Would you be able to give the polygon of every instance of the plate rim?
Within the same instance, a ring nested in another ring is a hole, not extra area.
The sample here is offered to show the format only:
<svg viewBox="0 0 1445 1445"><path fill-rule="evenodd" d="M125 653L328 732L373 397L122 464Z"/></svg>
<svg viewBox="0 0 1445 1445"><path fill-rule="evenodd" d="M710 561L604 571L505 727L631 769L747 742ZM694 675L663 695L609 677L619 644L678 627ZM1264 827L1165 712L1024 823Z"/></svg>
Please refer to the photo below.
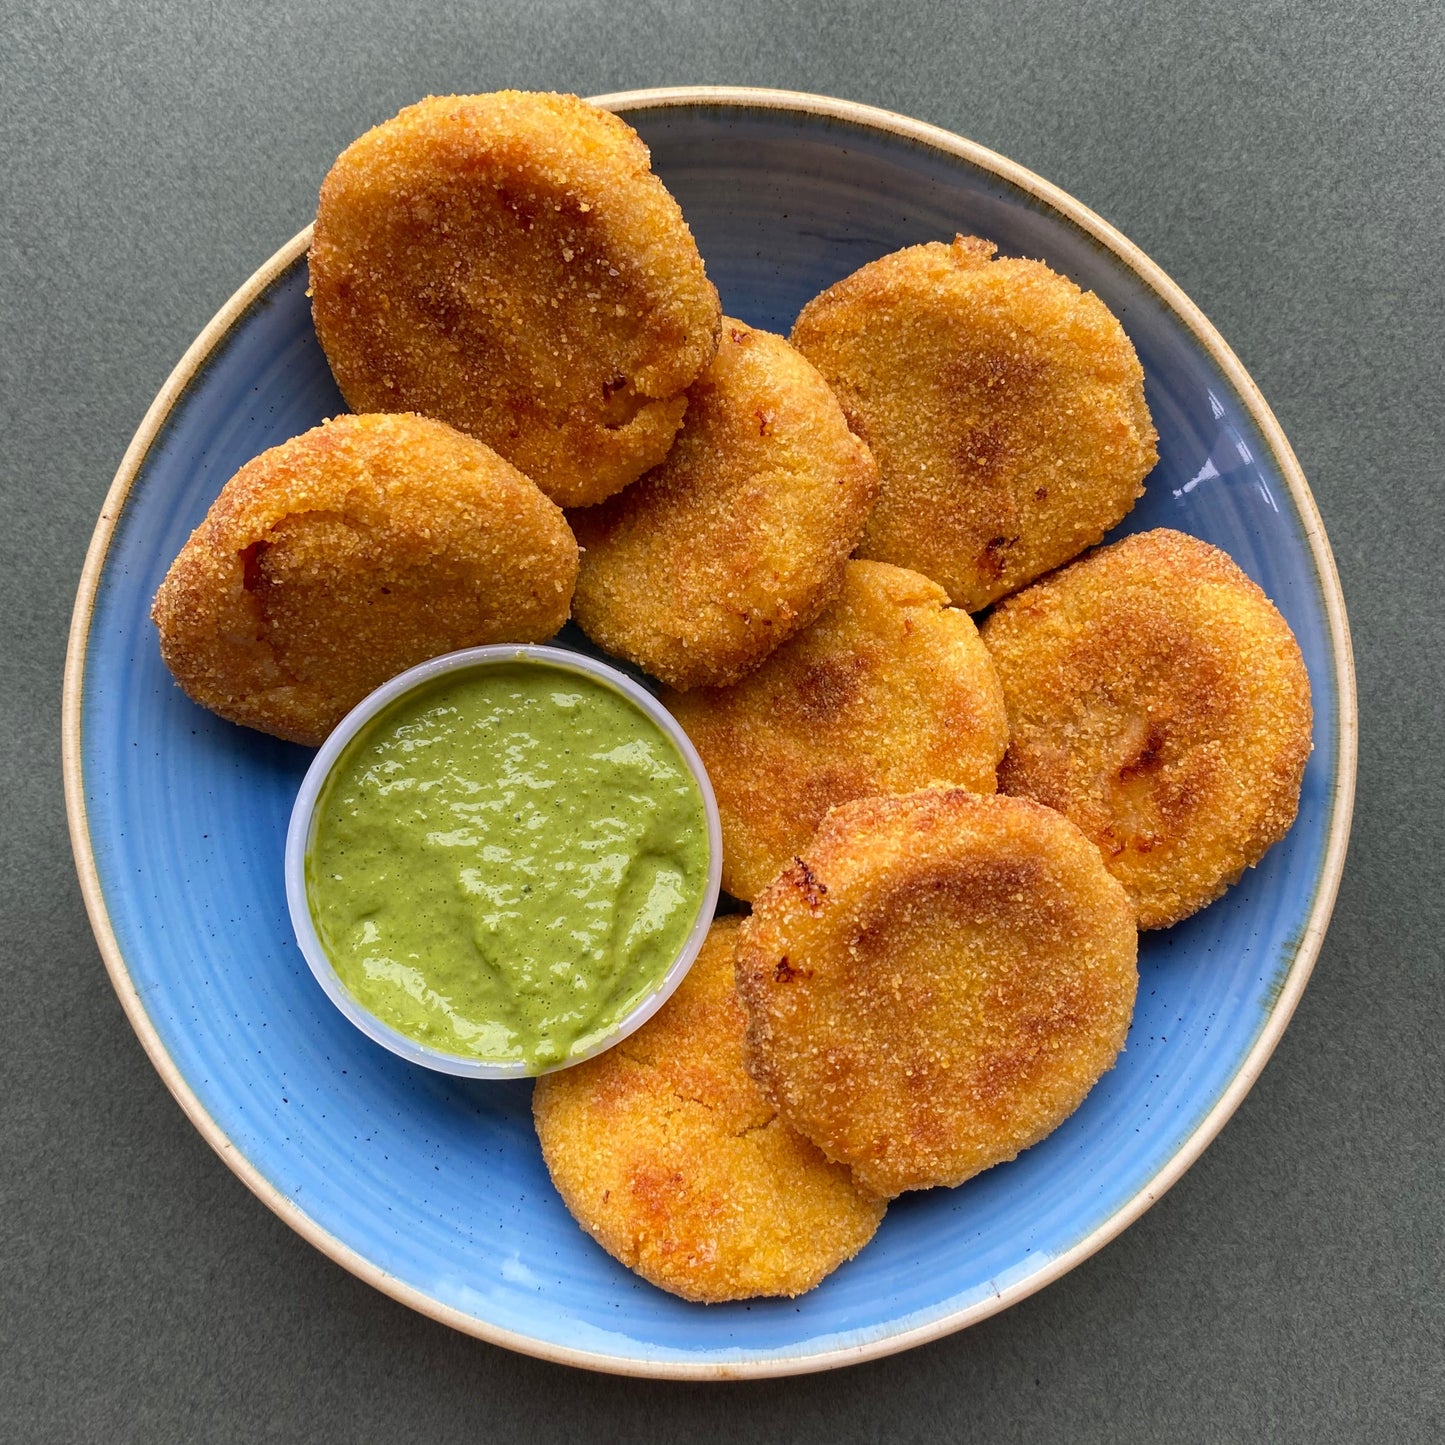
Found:
<svg viewBox="0 0 1445 1445"><path fill-rule="evenodd" d="M1065 217L1131 269L1186 326L1228 379L1270 450L1292 495L1319 581L1334 663L1338 705L1333 807L1319 877L1306 923L1274 1005L1235 1075L1200 1122L1148 1184L1085 1237L1043 1267L993 1294L924 1324L861 1343L806 1355L770 1354L744 1360L643 1360L553 1344L488 1322L446 1305L394 1276L334 1237L266 1179L212 1118L166 1049L140 998L109 918L90 837L82 765L82 707L90 625L105 563L125 501L174 407L234 326L272 282L305 254L312 233L309 225L278 249L224 303L171 370L126 448L102 505L81 573L68 636L62 700L62 764L67 822L83 900L100 953L120 1003L149 1060L190 1122L240 1180L285 1223L334 1262L397 1301L464 1333L536 1358L624 1376L680 1379L760 1378L816 1372L901 1352L973 1325L1044 1288L1115 1238L1167 1192L1218 1134L1255 1082L1292 1017L1317 958L1334 906L1347 850L1356 784L1358 709L1352 642L1337 568L1304 472L1271 408L1239 359L1198 307L1164 271L1115 227L1054 184L990 149L942 128L885 109L806 92L733 86L680 86L613 92L588 99L601 108L629 113L671 108L704 107L799 112L885 132L964 161L1017 187Z"/></svg>

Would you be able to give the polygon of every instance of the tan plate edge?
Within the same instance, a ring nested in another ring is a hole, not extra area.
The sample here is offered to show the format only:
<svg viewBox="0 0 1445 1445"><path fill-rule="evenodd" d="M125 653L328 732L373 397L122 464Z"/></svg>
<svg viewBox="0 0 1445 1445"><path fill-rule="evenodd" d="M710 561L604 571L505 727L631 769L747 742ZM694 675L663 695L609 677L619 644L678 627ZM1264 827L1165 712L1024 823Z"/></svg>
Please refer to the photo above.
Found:
<svg viewBox="0 0 1445 1445"><path fill-rule="evenodd" d="M613 93L591 98L592 103L617 112L711 104L802 111L889 132L961 158L1049 204L1123 260L1180 316L1239 393L1278 462L1298 508L1317 570L1337 661L1339 778L1319 886L1284 986L1249 1054L1227 1090L1147 1188L1080 1242L1038 1272L975 1304L904 1333L803 1358L788 1356L733 1364L674 1361L649 1363L541 1343L445 1306L385 1272L324 1230L242 1156L199 1101L167 1053L134 987L108 916L91 845L82 779L81 706L89 626L101 572L127 495L174 405L237 320L278 276L306 252L310 226L284 245L237 290L189 347L152 403L116 470L87 552L70 628L63 689L62 750L66 809L82 894L103 960L128 1020L169 1091L206 1141L251 1191L297 1233L343 1268L420 1313L468 1334L534 1357L610 1373L659 1378L754 1378L814 1372L896 1353L972 1325L1043 1288L1108 1243L1172 1187L1229 1119L1258 1077L1299 1002L1322 943L1342 875L1355 793L1358 721L1353 652L1338 572L1303 471L1273 413L1233 351L1184 292L1132 242L1065 192L1001 155L938 127L874 107L807 93L738 87L676 87Z"/></svg>

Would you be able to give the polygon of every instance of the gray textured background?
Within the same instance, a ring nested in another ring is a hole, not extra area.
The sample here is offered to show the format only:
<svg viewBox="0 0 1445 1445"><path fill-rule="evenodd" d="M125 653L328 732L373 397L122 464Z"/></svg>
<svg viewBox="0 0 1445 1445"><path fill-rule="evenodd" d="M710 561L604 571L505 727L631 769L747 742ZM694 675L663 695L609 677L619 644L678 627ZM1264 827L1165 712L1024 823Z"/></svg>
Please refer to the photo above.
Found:
<svg viewBox="0 0 1445 1445"><path fill-rule="evenodd" d="M1442 1420L1442 796L1442 445L1445 441L1445 7L1432 3L942 3L566 3L108 4L17 6L0 4L0 548L4 828L0 846L0 1437L30 1441L707 1439L766 1433L812 1441L972 1439L1422 1441L1441 1438ZM1230 1126L1174 1191L1117 1241L1058 1284L977 1328L899 1357L826 1376L724 1387L631 1382L547 1366L451 1333L370 1290L294 1237L222 1166L169 1098L122 1018L85 921L65 834L57 725L66 624L84 549L111 474L153 394L184 348L236 285L308 219L329 161L361 131L422 94L513 86L590 92L701 81L808 89L886 106L956 130L1018 160L1087 202L1153 255L1214 320L1269 397L1310 478L1337 555L1353 623L1363 715L1357 824L1334 923L1306 997L1275 1058Z"/></svg>

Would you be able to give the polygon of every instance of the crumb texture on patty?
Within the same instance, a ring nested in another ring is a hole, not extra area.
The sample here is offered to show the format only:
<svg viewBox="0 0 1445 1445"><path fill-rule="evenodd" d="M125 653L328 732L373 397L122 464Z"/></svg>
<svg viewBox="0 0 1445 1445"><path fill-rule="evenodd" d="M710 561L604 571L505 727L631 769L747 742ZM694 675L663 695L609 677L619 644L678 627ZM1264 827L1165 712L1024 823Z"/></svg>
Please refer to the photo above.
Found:
<svg viewBox="0 0 1445 1445"><path fill-rule="evenodd" d="M935 782L952 783L980 793L993 792L1008 736L1003 694L991 659L967 613L948 606L944 590L919 574L881 562L849 561L841 593L829 610L732 687L662 695L701 755L718 800L724 839L723 888L738 898L751 899L804 847L830 807L865 795L911 791Z"/></svg>
<svg viewBox="0 0 1445 1445"><path fill-rule="evenodd" d="M346 401L356 411L414 411L439 418L488 443L563 505L590 504L618 490L663 459L683 418L686 388L713 358L721 308L680 208L650 168L649 151L627 123L572 96L505 91L492 94L427 98L359 138L342 153L323 182L309 258L313 311L318 336Z"/></svg>
<svg viewBox="0 0 1445 1445"><path fill-rule="evenodd" d="M541 1077L534 1093L534 1116L547 1167L573 1217L613 1256L654 1284L686 1299L708 1303L805 1292L870 1240L885 1210L884 1202L857 1190L847 1170L830 1162L782 1121L742 1066L744 1016L733 985L738 919L715 921L702 951L672 999L635 1034L591 1061Z"/></svg>
<svg viewBox="0 0 1445 1445"><path fill-rule="evenodd" d="M857 544L877 492L877 470L866 446L850 432L838 402L817 370L781 338L726 318L717 358L689 392L685 422L667 461L613 499L569 514L584 552L573 616L592 640L679 690L734 682L824 610L842 587L844 563Z"/></svg>
<svg viewBox="0 0 1445 1445"><path fill-rule="evenodd" d="M1002 790L1035 799L1068 815L1093 841L1135 905L1140 928L1167 927L1210 903L1288 831L1296 816L1312 730L1310 686L1299 647L1287 623L1257 585L1222 551L1186 534L1159 528L1100 549L998 606L981 630L999 670L1011 722L1012 740L999 773Z"/></svg>
<svg viewBox="0 0 1445 1445"><path fill-rule="evenodd" d="M545 641L567 618L577 567L577 546L562 513L530 480L484 445L435 420L404 415L340 416L257 456L229 480L166 574L152 606L164 661L190 698L227 719L315 747L364 695L413 664L458 648L491 643Z"/></svg>
<svg viewBox="0 0 1445 1445"><path fill-rule="evenodd" d="M955 604L973 613L1097 543L1133 506L1157 457L1156 435L1145 400L1143 372L1130 340L1103 302L1038 261L995 257L994 243L961 235L950 245L932 242L891 253L847 276L805 306L790 339L822 372L839 397L851 426L870 444L883 482L858 555L918 570L944 586Z"/></svg>
<svg viewBox="0 0 1445 1445"><path fill-rule="evenodd" d="M792 1125L852 1172L861 1186L880 1195L959 1183L1039 1142L1075 1110L1124 1045L1137 988L1137 935L1129 902L1086 838L1062 815L1025 800L938 788L848 803L831 811L808 848L760 897L740 933L738 987L749 1014L746 1065Z"/></svg>

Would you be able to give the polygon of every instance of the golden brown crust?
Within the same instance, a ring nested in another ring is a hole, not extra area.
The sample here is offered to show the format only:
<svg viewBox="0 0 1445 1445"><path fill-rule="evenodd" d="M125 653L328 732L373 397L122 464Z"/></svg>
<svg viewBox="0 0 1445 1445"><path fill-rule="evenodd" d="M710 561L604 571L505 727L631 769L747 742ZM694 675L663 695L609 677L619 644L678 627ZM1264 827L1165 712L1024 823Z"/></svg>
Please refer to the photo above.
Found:
<svg viewBox="0 0 1445 1445"><path fill-rule="evenodd" d="M437 421L405 415L340 416L253 459L228 482L167 573L152 607L164 660L188 696L226 719L316 747L348 710L375 687L415 663L459 647L502 642L536 642L551 637L567 618L578 553L562 513L529 480L488 448Z"/></svg>
<svg viewBox="0 0 1445 1445"><path fill-rule="evenodd" d="M1127 1033L1135 995L1137 936L1127 898L1084 836L1059 814L1022 800L940 788L852 802L831 811L807 849L759 898L741 930L737 960L739 992L749 1012L746 1065L789 1121L833 1159L849 1164L861 1187L882 1195L960 1182L1038 1142L1067 1117L1116 1058Z"/></svg>
<svg viewBox="0 0 1445 1445"><path fill-rule="evenodd" d="M884 1203L857 1190L846 1169L832 1164L779 1118L741 1065L744 1018L733 977L738 919L715 921L698 959L669 1003L635 1035L591 1061L539 1078L534 1095L534 1117L547 1166L572 1215L609 1253L653 1283L687 1299L708 1303L766 1295L795 1295L811 1288L870 1240L884 1212Z"/></svg>
<svg viewBox="0 0 1445 1445"><path fill-rule="evenodd" d="M415 411L444 420L491 445L564 506L591 503L613 493L664 458L683 416L685 391L716 350L720 307L677 203L651 171L649 153L634 131L619 119L570 96L509 92L428 98L361 137L340 156L323 183L309 260L316 330L345 398L356 411Z"/></svg>
<svg viewBox="0 0 1445 1445"><path fill-rule="evenodd" d="M913 790L940 781L991 794L1008 738L1002 692L990 658L968 614L949 607L943 589L917 573L878 562L848 562L842 592L829 610L732 687L662 695L703 758L719 804L724 841L723 888L741 899L752 899L809 840L829 808L858 797Z"/></svg>
<svg viewBox="0 0 1445 1445"><path fill-rule="evenodd" d="M865 266L816 297L800 314L790 339L827 377L855 430L870 444L883 484L858 555L914 568L944 585L955 604L975 612L1094 544L1131 509L1156 458L1156 435L1144 399L1142 370L1129 338L1102 302L1037 261L992 258L993 243L961 235L950 245L932 243L906 248Z"/></svg>
<svg viewBox="0 0 1445 1445"><path fill-rule="evenodd" d="M1297 811L1303 771L1312 746L1309 678L1292 631L1265 595L1224 553L1197 538L1164 529L1133 535L1086 557L999 605L981 632L999 668L1011 720L1012 742L1000 771L1000 787L1064 811L1097 844L1110 870L1128 890L1142 929L1168 926L1213 901L1289 829Z"/></svg>
<svg viewBox="0 0 1445 1445"><path fill-rule="evenodd" d="M815 368L780 338L726 318L717 358L690 391L686 421L666 462L609 502L570 514L584 552L573 614L589 638L681 690L735 681L824 610L841 588L844 562L859 540L877 489L877 471L865 445L850 433L836 400Z"/></svg>

